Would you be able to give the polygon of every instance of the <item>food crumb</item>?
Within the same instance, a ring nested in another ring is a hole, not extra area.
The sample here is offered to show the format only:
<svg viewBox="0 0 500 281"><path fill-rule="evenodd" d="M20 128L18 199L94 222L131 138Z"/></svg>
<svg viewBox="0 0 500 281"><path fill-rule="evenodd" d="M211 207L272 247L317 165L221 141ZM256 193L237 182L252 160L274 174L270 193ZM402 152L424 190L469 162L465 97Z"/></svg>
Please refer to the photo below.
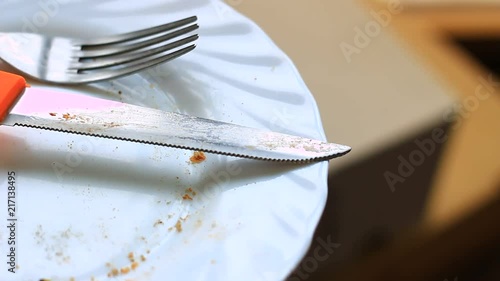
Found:
<svg viewBox="0 0 500 281"><path fill-rule="evenodd" d="M189 193L193 196L195 196L197 193L190 187L186 189L186 193Z"/></svg>
<svg viewBox="0 0 500 281"><path fill-rule="evenodd" d="M185 200L193 200L193 199L189 194L185 194L181 197Z"/></svg>
<svg viewBox="0 0 500 281"><path fill-rule="evenodd" d="M75 281L75 279L76 278L72 277L68 280L73 281Z"/></svg>
<svg viewBox="0 0 500 281"><path fill-rule="evenodd" d="M121 274L128 274L130 271L130 267L126 266L127 267L122 267L120 270Z"/></svg>
<svg viewBox="0 0 500 281"><path fill-rule="evenodd" d="M49 113L50 116L56 116L58 114L54 113Z"/></svg>
<svg viewBox="0 0 500 281"><path fill-rule="evenodd" d="M200 151L195 151L191 157L190 156L190 161L195 164L201 163L202 162L206 160L206 156L205 156L204 152Z"/></svg>
<svg viewBox="0 0 500 281"><path fill-rule="evenodd" d="M142 262L146 261L146 257L144 255L140 255L142 256L140 257Z"/></svg>
<svg viewBox="0 0 500 281"><path fill-rule="evenodd" d="M213 259L209 262L212 264L216 264L216 260Z"/></svg>
<svg viewBox="0 0 500 281"><path fill-rule="evenodd" d="M68 120L76 118L76 115L71 115L68 113L66 113L61 116L66 120Z"/></svg>
<svg viewBox="0 0 500 281"><path fill-rule="evenodd" d="M134 254L135 253L131 252L128 254L128 258L130 262L134 262L135 261L134 256Z"/></svg>
<svg viewBox="0 0 500 281"><path fill-rule="evenodd" d="M115 277L119 275L119 270L115 268L113 268L108 274L107 276L110 277Z"/></svg>
<svg viewBox="0 0 500 281"><path fill-rule="evenodd" d="M182 224L180 220L179 219L175 225L175 229L176 227L177 232L182 232Z"/></svg>
<svg viewBox="0 0 500 281"><path fill-rule="evenodd" d="M133 262L131 265L131 269L134 270L139 266L139 263L137 262Z"/></svg>
<svg viewBox="0 0 500 281"><path fill-rule="evenodd" d="M155 227L159 225L163 225L163 221L159 219L154 223L153 227L154 226Z"/></svg>
<svg viewBox="0 0 500 281"><path fill-rule="evenodd" d="M196 222L196 227L201 227L203 223L202 220L198 219Z"/></svg>

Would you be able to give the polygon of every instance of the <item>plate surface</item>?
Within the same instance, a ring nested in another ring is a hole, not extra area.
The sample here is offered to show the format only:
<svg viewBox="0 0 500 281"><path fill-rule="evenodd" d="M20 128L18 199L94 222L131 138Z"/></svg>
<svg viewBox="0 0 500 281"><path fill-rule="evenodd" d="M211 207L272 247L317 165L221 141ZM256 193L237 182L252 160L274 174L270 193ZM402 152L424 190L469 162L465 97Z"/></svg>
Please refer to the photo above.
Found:
<svg viewBox="0 0 500 281"><path fill-rule="evenodd" d="M327 193L327 162L303 166L286 165L207 154L207 160L198 164L190 163L192 152L188 151L21 128L0 127L0 198L8 195L9 172L15 172L15 177L9 179L15 187L15 273L8 272L8 257L1 255L0 280L92 280L176 280L282 280L292 271L307 250L325 204ZM194 15L198 16L200 38L194 51L179 59L135 75L113 81L78 87L66 87L65 90L134 104L324 140L324 135L315 101L291 62L256 25L219 1L201 0L86 1L66 0L31 1L25 0L7 0L0 2L0 11L10 11L0 17L0 31L28 31L79 37L87 37L131 31ZM11 233L7 227L9 215L6 200L0 200L0 253L8 253ZM35 87L55 88L30 81ZM4 63L0 69L9 69Z"/></svg>

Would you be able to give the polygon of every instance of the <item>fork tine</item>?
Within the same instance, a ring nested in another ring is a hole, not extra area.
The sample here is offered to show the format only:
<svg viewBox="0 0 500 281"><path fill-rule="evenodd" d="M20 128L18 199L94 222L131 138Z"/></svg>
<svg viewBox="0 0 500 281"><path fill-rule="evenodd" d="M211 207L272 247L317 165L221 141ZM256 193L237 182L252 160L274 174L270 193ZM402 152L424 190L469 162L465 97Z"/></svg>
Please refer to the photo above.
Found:
<svg viewBox="0 0 500 281"><path fill-rule="evenodd" d="M98 58L88 62L79 62L72 65L69 69L85 70L89 70L115 66L136 61L145 58L182 46L195 41L198 39L198 35L193 35L186 38L164 45L155 48L151 48L144 51L140 50L132 53L120 54L116 56L109 56L101 58Z"/></svg>
<svg viewBox="0 0 500 281"><path fill-rule="evenodd" d="M82 46L86 47L99 46L120 43L160 33L184 26L197 21L197 16L192 16L187 18L161 25L137 31L122 34L107 36L105 37L86 40L82 42Z"/></svg>
<svg viewBox="0 0 500 281"><path fill-rule="evenodd" d="M187 47L181 49L174 52L158 56L154 59L141 61L115 69L104 70L90 71L83 71L76 74L75 79L78 79L80 84L81 83L93 82L105 80L112 78L116 78L128 75L142 70L162 63L176 58L181 56L195 49L196 45L193 44Z"/></svg>
<svg viewBox="0 0 500 281"><path fill-rule="evenodd" d="M194 24L189 26L166 34L161 36L153 37L152 39L140 41L136 43L118 45L114 46L106 46L102 48L90 49L89 50L83 49L74 53L74 56L84 59L90 58L94 58L106 56L115 55L132 51L149 46L184 35L199 28L198 24Z"/></svg>

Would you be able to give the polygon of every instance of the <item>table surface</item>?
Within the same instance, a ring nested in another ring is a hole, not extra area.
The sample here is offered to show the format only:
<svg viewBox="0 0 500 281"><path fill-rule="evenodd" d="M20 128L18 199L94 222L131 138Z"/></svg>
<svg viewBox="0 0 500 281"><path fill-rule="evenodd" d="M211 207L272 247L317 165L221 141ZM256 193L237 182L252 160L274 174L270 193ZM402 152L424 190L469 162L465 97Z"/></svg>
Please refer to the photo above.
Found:
<svg viewBox="0 0 500 281"><path fill-rule="evenodd" d="M391 30L390 19L399 15L391 14L387 26L380 26L380 32L374 32L365 45L356 45L357 29L363 30L375 21L371 11L356 1L311 0L307 1L265 0L228 0L227 3L256 22L293 61L318 103L325 131L329 141L350 145L353 149L348 156L333 160L331 167L335 169L348 165L416 133L420 130L436 122L442 121L444 109L450 106L453 102L451 90L433 76L416 55L405 48L405 44ZM340 46L350 45L358 51L347 58Z"/></svg>

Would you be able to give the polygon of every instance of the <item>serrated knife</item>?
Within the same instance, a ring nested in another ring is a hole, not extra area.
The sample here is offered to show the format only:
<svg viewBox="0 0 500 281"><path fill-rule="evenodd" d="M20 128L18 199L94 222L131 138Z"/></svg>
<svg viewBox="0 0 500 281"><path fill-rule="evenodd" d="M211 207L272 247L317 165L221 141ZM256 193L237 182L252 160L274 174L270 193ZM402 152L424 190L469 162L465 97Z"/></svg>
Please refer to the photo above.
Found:
<svg viewBox="0 0 500 281"><path fill-rule="evenodd" d="M348 146L258 129L197 117L136 106L128 104L77 94L45 90L34 87L28 87L24 78L15 74L0 71L0 124L8 126L20 126L112 139L220 154L237 157L284 162L310 162L327 160L344 155L352 149Z"/></svg>

